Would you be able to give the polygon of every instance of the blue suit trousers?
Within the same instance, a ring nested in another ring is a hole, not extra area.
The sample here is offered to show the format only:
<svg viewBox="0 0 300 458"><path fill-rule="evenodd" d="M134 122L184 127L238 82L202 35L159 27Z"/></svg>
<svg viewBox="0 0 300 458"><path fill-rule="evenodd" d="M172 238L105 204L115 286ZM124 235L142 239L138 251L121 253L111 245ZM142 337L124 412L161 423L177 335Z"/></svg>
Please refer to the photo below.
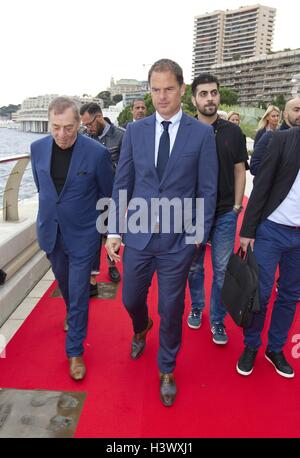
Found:
<svg viewBox="0 0 300 458"><path fill-rule="evenodd" d="M182 317L184 310L185 289L189 270L195 251L195 245L188 245L181 251L174 253L165 252L163 247L161 234L154 234L144 250L138 250L125 246L123 261L124 268L123 273L123 302L133 322L134 333L142 332L147 327L148 319L147 294L154 272L157 271L158 287L158 310L160 317L158 364L161 372L166 373L173 372L176 362L176 356L181 345L182 329Z"/></svg>
<svg viewBox="0 0 300 458"><path fill-rule="evenodd" d="M89 292L89 282L92 264L95 255L91 253L91 256L82 258L72 254L68 253L61 232L58 230L56 241L53 251L46 254L52 266L52 269L56 278L67 308L67 319L69 328L66 339L66 352L68 357L78 356L82 355L84 350L83 343L87 332L88 314Z"/></svg>

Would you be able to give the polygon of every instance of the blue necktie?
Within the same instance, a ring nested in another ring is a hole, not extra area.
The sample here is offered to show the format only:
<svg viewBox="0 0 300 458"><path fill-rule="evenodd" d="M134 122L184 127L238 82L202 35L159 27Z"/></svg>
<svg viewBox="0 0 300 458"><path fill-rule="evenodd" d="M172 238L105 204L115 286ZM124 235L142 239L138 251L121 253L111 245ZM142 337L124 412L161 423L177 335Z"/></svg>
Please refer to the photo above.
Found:
<svg viewBox="0 0 300 458"><path fill-rule="evenodd" d="M157 167L156 165L159 181L161 181L168 161L170 152L170 139L168 130L169 126L172 123L169 121L162 121L161 123L164 129L163 133L161 135L159 145L157 161Z"/></svg>

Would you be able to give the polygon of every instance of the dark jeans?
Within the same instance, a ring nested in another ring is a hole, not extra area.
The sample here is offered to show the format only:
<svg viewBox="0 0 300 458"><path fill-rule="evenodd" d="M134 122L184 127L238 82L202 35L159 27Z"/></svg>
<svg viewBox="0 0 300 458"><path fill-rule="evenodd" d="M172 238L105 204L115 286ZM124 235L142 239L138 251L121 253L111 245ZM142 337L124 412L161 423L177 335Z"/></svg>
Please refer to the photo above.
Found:
<svg viewBox="0 0 300 458"><path fill-rule="evenodd" d="M268 350L276 352L281 351L287 339L287 336L295 315L296 305L300 297L300 231L286 227L268 220L265 220L258 226L254 248L254 252L259 268L260 303L261 309L260 313L255 315L251 327L244 330L244 342L246 346L257 349L261 344L261 333L264 325L268 304L272 290L276 271L278 264L280 269L280 284L277 297L273 307L271 322L268 334Z"/></svg>
<svg viewBox="0 0 300 458"><path fill-rule="evenodd" d="M223 286L226 268L230 257L233 251L236 231L237 215L234 211L231 211L216 217L210 234L211 246L211 252L213 272L213 280L211 292L210 311L210 318L211 324L216 323L223 323L226 313L226 309L221 300L221 291ZM191 266L188 279L192 302L192 309L197 309L202 311L205 305L204 284L204 259L206 246L200 246Z"/></svg>

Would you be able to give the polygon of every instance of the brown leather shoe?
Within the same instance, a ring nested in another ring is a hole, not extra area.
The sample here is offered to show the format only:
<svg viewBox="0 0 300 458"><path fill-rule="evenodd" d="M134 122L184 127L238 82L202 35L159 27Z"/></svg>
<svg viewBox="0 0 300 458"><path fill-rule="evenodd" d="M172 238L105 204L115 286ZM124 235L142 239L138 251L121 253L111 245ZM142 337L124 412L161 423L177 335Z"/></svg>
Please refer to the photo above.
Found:
<svg viewBox="0 0 300 458"><path fill-rule="evenodd" d="M82 356L77 356L75 357L69 357L70 375L75 381L81 380L85 377L86 371L86 367Z"/></svg>
<svg viewBox="0 0 300 458"><path fill-rule="evenodd" d="M149 330L153 327L153 321L149 316L148 320L148 324L145 330L140 333L134 334L132 341L131 353L131 357L132 359L136 359L140 357L143 353L146 345L146 336Z"/></svg>
<svg viewBox="0 0 300 458"><path fill-rule="evenodd" d="M67 321L67 316L64 321L63 330L66 332L68 332L69 327Z"/></svg>
<svg viewBox="0 0 300 458"><path fill-rule="evenodd" d="M160 398L163 404L168 407L172 406L175 400L176 395L177 391L174 377L173 373L160 373Z"/></svg>

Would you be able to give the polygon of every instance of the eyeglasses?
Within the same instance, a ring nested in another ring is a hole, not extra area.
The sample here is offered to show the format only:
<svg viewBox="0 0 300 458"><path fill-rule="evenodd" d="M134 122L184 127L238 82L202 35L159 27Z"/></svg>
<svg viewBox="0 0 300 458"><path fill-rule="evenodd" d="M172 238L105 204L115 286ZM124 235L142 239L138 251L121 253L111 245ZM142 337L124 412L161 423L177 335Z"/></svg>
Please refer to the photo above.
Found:
<svg viewBox="0 0 300 458"><path fill-rule="evenodd" d="M85 128L89 128L92 127L92 126L94 122L98 116L100 114L96 114L92 120L93 121L87 122L89 123L82 124Z"/></svg>

